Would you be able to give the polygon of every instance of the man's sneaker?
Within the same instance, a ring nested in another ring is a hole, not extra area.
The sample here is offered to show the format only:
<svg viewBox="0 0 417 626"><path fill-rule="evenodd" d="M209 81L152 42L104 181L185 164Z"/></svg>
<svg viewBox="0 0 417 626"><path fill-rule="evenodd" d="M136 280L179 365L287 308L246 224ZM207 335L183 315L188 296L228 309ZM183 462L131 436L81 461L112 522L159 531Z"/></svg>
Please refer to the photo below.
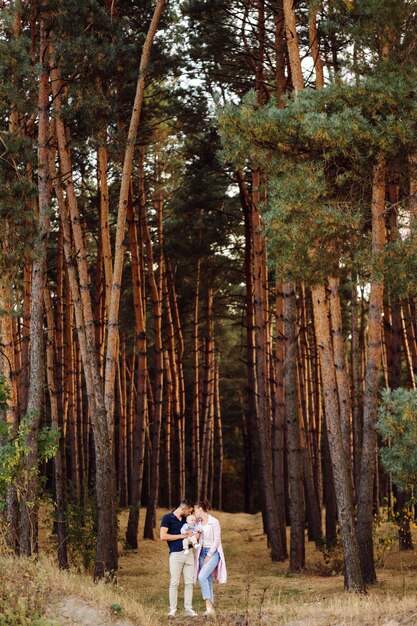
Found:
<svg viewBox="0 0 417 626"><path fill-rule="evenodd" d="M189 549L185 549L187 550L184 550L184 554L187 555L188 555L189 551Z"/></svg>
<svg viewBox="0 0 417 626"><path fill-rule="evenodd" d="M184 616L190 616L195 617L199 615L192 609L185 609L184 614Z"/></svg>
<svg viewBox="0 0 417 626"><path fill-rule="evenodd" d="M167 617L175 617L176 615L176 609L172 609L168 612Z"/></svg>

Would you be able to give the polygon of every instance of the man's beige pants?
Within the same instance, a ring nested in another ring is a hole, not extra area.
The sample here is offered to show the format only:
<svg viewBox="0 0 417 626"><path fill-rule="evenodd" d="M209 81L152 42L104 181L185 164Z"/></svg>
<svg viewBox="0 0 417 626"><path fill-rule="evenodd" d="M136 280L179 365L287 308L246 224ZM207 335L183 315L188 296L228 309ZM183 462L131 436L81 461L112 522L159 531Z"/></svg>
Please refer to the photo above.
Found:
<svg viewBox="0 0 417 626"><path fill-rule="evenodd" d="M185 610L192 608L194 569L194 556L192 552L185 555L183 551L179 552L172 552L169 557L170 581L169 594L170 610L177 610L178 589L181 573L183 573L184 581L184 606Z"/></svg>

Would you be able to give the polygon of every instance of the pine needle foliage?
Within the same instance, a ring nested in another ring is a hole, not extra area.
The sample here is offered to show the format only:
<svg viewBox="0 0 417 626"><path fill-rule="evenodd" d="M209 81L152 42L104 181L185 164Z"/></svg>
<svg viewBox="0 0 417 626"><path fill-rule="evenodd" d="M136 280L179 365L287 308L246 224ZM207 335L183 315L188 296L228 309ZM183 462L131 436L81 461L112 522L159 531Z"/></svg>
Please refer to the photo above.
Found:
<svg viewBox="0 0 417 626"><path fill-rule="evenodd" d="M239 105L229 105L219 112L219 122L223 143L223 158L238 167L258 166L266 173L268 182L267 205L264 211L272 255L283 278L311 283L322 280L330 273L338 273L339 268L350 268L366 280L371 272L384 273L383 257L372 258L370 251L370 173L378 155L384 155L388 162L403 161L414 149L417 132L416 83L417 76L414 71L394 71L387 67L376 70L373 76L351 84L334 84L318 91L306 89L295 99L287 98L285 107L281 109L272 101L264 107L258 107L255 93L248 94Z"/></svg>
<svg viewBox="0 0 417 626"><path fill-rule="evenodd" d="M382 391L382 401L379 407L376 428L383 441L386 445L380 449L380 456L385 470L391 474L393 482L401 489L405 490L417 486L417 391L400 388L393 390L387 388Z"/></svg>

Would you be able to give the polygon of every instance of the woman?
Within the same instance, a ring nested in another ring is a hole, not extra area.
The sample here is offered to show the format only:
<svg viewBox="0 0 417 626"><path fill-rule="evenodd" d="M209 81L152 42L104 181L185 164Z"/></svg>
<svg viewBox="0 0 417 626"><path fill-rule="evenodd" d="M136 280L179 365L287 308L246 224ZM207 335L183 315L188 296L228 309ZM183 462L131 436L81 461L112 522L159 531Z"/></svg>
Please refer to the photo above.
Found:
<svg viewBox="0 0 417 626"><path fill-rule="evenodd" d="M199 541L200 545L195 555L195 572L194 581L199 581L201 588L202 596L206 604L206 610L205 615L214 615L213 577L218 579L219 583L226 583L227 575L225 560L221 539L221 529L219 521L208 512L210 508L210 503L206 500L196 502L194 508L194 514L200 521L203 531Z"/></svg>

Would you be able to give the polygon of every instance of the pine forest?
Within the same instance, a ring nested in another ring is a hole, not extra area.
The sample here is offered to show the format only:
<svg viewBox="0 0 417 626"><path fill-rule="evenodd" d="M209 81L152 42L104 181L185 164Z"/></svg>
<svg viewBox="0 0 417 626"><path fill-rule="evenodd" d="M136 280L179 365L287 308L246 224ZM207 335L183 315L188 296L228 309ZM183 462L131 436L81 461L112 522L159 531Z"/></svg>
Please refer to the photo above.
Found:
<svg viewBox="0 0 417 626"><path fill-rule="evenodd" d="M415 571L417 460L417 0L27 0L0 0L0 556L1 560L34 566L47 552L55 570L84 572L90 581L118 581L123 553L143 555L144 546L159 546L160 516L186 500L210 502L225 531L226 520L259 518L260 543L268 566L301 578L309 572L309 554L341 555L333 586L346 596L365 597L378 587L382 528L392 528L389 543ZM0 624L49 624L30 618L4 618L0 591ZM256 625L288 622L259 616L233 623ZM161 616L168 606L168 582L160 587ZM229 570L238 556L223 538Z"/></svg>

